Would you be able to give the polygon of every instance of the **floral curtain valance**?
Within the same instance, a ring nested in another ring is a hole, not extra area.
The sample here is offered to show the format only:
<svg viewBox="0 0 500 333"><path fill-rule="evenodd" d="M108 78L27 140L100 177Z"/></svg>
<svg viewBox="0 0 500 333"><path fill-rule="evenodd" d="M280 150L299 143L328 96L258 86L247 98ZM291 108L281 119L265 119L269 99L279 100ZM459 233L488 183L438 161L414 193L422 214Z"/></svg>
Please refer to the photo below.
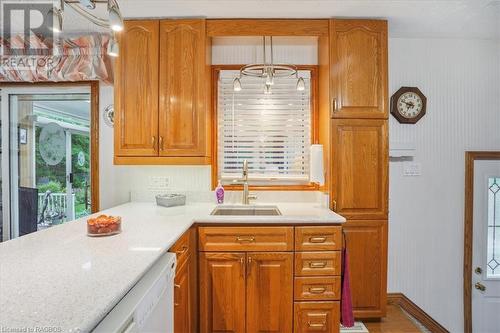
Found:
<svg viewBox="0 0 500 333"><path fill-rule="evenodd" d="M92 34L83 36L67 37L60 37L55 39L32 36L27 40L21 35L14 36L8 40L0 38L0 82L33 82L56 81L74 81L99 80L105 83L112 84L113 80L113 73L112 60L107 54L107 47L110 39L110 35L100 34Z"/></svg>

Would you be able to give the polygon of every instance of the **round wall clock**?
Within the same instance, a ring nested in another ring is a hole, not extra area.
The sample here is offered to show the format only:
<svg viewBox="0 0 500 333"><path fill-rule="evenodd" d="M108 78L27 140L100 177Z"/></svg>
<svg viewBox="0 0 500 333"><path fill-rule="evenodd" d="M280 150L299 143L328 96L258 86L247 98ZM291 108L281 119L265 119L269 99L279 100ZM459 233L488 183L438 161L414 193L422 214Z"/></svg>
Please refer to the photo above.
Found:
<svg viewBox="0 0 500 333"><path fill-rule="evenodd" d="M414 124L424 116L426 112L426 98L420 90L416 87L401 87L397 92L392 95L391 100L391 114L401 123L410 124Z"/></svg>

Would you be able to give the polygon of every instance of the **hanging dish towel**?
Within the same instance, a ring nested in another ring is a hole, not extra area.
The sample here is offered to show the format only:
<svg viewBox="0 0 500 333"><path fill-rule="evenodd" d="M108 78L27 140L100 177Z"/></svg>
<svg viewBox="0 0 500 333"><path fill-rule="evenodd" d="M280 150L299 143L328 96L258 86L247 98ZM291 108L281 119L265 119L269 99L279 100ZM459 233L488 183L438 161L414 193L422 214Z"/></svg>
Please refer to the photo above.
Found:
<svg viewBox="0 0 500 333"><path fill-rule="evenodd" d="M354 320L352 303L350 283L349 266L349 258L346 245L342 251L342 277L341 284L342 282L341 311L341 324L345 327L354 327Z"/></svg>

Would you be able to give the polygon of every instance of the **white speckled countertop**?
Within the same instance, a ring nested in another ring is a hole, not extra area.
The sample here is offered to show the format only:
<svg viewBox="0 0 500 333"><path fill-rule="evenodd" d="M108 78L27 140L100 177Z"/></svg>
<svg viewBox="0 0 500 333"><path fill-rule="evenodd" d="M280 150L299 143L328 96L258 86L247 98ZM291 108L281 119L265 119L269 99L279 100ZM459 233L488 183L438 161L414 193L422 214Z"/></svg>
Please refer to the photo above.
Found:
<svg viewBox="0 0 500 333"><path fill-rule="evenodd" d="M147 271L159 257L171 247L175 242L194 222L207 223L295 223L328 224L345 222L344 218L318 204L294 202L290 204L282 203L276 204L282 212L282 216L209 216L210 212L215 208L215 204L199 203L169 208L159 207L152 203L129 203L103 211L104 214L122 216L122 233L111 237L92 238L86 236L86 218L67 223L34 233L0 244L0 332L24 329L28 331L52 328L52 332L87 332L93 329L98 323L119 301Z"/></svg>

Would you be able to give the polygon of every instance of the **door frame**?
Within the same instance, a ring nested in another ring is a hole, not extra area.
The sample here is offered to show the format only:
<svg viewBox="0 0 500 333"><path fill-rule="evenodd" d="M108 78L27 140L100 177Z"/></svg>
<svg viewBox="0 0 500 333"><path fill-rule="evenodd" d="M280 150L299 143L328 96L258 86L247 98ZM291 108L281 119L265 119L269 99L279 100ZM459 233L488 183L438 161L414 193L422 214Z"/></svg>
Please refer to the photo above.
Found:
<svg viewBox="0 0 500 333"><path fill-rule="evenodd" d="M90 148L91 154L90 158L91 180L91 213L98 212L100 208L99 183L99 96L99 81L78 81L76 82L0 82L0 90L5 89L11 90L16 88L23 89L42 89L51 87L72 89L86 86L90 88ZM10 224L10 199L5 202L3 215L4 223L4 230L3 241L9 240L11 231ZM5 186L10 186L10 177L2 181L3 190L5 190ZM2 154L2 160L9 158ZM2 105L6 105L3 101ZM8 210L4 209L8 206ZM44 93L42 90L40 93Z"/></svg>
<svg viewBox="0 0 500 333"><path fill-rule="evenodd" d="M464 321L464 333L472 333L472 274L473 230L473 207L474 202L473 198L474 182L474 161L479 160L500 160L500 151L465 151L465 180L464 225L464 244L463 283Z"/></svg>

